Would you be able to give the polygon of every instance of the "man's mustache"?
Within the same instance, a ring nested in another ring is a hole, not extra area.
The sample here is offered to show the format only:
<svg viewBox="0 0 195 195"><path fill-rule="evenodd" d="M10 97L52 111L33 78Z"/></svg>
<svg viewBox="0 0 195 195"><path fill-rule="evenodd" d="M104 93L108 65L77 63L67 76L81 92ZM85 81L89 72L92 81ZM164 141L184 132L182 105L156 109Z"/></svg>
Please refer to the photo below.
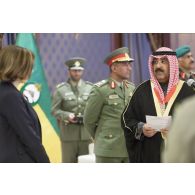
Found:
<svg viewBox="0 0 195 195"><path fill-rule="evenodd" d="M159 72L163 72L165 71L159 68L158 67L155 71L155 73Z"/></svg>

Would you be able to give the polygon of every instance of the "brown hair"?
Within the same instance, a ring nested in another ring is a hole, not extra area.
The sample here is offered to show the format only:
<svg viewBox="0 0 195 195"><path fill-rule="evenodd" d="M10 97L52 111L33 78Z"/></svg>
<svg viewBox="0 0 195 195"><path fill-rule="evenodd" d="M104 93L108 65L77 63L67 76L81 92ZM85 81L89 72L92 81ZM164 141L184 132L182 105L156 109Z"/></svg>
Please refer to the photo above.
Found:
<svg viewBox="0 0 195 195"><path fill-rule="evenodd" d="M12 45L5 47L0 50L0 80L3 81L10 81L12 82L18 79L21 80L23 80L28 79L28 78L31 74L33 68L34 58L34 54L29 50L28 50L25 48L13 45Z"/></svg>

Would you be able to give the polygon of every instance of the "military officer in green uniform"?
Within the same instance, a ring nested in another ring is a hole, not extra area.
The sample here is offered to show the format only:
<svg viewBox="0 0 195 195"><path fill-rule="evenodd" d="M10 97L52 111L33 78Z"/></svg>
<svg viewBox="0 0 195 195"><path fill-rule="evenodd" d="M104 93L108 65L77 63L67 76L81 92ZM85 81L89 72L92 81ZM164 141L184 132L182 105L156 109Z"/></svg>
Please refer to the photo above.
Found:
<svg viewBox="0 0 195 195"><path fill-rule="evenodd" d="M190 46L186 45L184 45L176 49L176 54L178 59L179 65L179 76L181 80L183 80L187 82L189 78L190 79L194 79L195 81L195 75L192 71L194 66L194 60L193 55L192 55Z"/></svg>
<svg viewBox="0 0 195 195"><path fill-rule="evenodd" d="M52 113L57 119L60 129L60 135L62 150L62 161L65 163L70 163L77 162L78 155L83 155L88 154L88 146L90 142L90 136L88 132L84 129L83 120L83 114L86 103L93 84L89 82L85 81L81 79L82 75L83 75L84 65L86 63L86 59L79 57L75 57L66 61L65 63L68 67L69 77L68 81L60 84L56 88L53 98L52 105Z"/></svg>
<svg viewBox="0 0 195 195"><path fill-rule="evenodd" d="M105 63L109 66L110 70L110 77L95 84L90 94L84 113L84 125L91 135L93 137L95 146L94 150L96 157L96 163L113 163L128 162L128 156L125 143L125 139L123 131L121 127L121 115L124 109L132 95L134 89L134 85L128 81L126 81L130 78L131 68L131 63L133 60L129 55L129 50L125 47L114 50L111 54L109 54L105 60Z"/></svg>

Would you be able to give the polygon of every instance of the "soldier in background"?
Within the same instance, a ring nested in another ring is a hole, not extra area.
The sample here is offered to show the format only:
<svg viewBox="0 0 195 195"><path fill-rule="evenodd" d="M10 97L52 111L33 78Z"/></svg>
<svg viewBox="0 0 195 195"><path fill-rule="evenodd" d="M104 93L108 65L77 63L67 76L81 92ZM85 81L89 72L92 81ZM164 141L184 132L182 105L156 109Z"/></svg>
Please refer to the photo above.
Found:
<svg viewBox="0 0 195 195"><path fill-rule="evenodd" d="M88 132L84 129L83 122L83 114L86 103L91 89L93 84L89 82L85 81L81 79L82 75L83 75L84 65L86 63L86 59L78 57L75 57L65 62L68 67L69 77L68 81L60 84L56 88L53 98L52 105L52 114L56 117L61 131L60 135L62 150L62 161L65 163L73 163L77 162L77 156L82 155L88 154L88 146L90 142L90 137Z"/></svg>
<svg viewBox="0 0 195 195"><path fill-rule="evenodd" d="M128 81L126 81L130 78L131 68L131 63L133 60L129 55L129 50L125 47L118 49L114 51L105 59L105 63L109 66L111 74L109 78L101 81L94 86L90 94L86 107L84 114L84 124L86 129L88 130L95 141L95 147L96 163L113 163L128 162L128 156L125 143L125 139L123 130L121 127L121 115L131 96L134 89L134 85Z"/></svg>
<svg viewBox="0 0 195 195"><path fill-rule="evenodd" d="M178 59L179 65L179 75L181 80L187 81L189 79L195 79L195 74L192 72L194 68L194 60L193 55L192 55L190 46L189 46L186 45L182 46L176 49L176 54Z"/></svg>

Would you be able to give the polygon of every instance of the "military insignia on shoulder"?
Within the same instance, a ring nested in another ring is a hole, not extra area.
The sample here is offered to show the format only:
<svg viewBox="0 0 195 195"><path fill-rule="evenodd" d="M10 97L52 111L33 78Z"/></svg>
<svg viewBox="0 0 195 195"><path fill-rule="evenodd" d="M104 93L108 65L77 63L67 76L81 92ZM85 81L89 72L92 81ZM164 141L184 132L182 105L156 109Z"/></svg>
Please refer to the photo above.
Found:
<svg viewBox="0 0 195 195"><path fill-rule="evenodd" d="M123 81L129 84L132 83L128 80L125 80Z"/></svg>
<svg viewBox="0 0 195 195"><path fill-rule="evenodd" d="M94 86L100 87L107 83L107 80L103 80L99 82L93 85L96 85Z"/></svg>
<svg viewBox="0 0 195 195"><path fill-rule="evenodd" d="M133 83L127 80L125 80L124 83L127 88L130 86L135 86Z"/></svg>
<svg viewBox="0 0 195 195"><path fill-rule="evenodd" d="M66 84L63 82L59 84L55 87L57 88L61 88L60 87Z"/></svg>
<svg viewBox="0 0 195 195"><path fill-rule="evenodd" d="M85 81L86 84L92 85L94 84L88 81Z"/></svg>
<svg viewBox="0 0 195 195"><path fill-rule="evenodd" d="M33 106L37 104L40 98L41 92L41 86L40 84L31 82L27 82L21 89L22 90L20 90L29 103L33 105Z"/></svg>

